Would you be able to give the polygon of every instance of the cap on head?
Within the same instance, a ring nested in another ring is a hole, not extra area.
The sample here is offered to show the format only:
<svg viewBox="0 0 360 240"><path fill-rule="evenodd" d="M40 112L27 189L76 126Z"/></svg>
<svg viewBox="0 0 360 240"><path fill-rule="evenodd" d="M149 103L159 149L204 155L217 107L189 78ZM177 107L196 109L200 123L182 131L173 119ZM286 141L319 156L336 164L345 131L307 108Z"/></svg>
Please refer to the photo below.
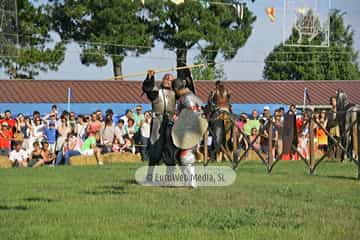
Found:
<svg viewBox="0 0 360 240"><path fill-rule="evenodd" d="M269 106L265 106L263 110L265 110L270 111L270 107Z"/></svg>

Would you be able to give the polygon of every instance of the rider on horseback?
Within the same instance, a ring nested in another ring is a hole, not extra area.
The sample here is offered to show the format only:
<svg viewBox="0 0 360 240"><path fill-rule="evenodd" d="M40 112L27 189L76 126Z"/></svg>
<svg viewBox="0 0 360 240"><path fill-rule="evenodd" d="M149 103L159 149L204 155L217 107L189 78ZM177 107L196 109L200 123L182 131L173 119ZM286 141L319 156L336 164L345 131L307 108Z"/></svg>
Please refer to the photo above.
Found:
<svg viewBox="0 0 360 240"><path fill-rule="evenodd" d="M219 111L225 111L230 113L231 111L230 99L231 95L229 91L227 90L222 82L218 81L216 81L216 85L215 90L211 92L209 97L208 102L211 107L211 112L213 113Z"/></svg>

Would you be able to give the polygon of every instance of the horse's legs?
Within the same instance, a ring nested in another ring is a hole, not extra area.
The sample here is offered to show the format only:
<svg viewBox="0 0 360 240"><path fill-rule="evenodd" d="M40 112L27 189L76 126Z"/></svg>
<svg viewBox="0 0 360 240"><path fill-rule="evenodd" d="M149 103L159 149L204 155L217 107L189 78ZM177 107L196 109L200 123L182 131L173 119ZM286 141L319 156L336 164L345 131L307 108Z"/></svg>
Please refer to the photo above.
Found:
<svg viewBox="0 0 360 240"><path fill-rule="evenodd" d="M224 139L224 125L222 120L215 120L212 125L211 130L212 128L213 141L211 155L211 159L216 161L217 159L217 155L220 151L222 143L223 145Z"/></svg>

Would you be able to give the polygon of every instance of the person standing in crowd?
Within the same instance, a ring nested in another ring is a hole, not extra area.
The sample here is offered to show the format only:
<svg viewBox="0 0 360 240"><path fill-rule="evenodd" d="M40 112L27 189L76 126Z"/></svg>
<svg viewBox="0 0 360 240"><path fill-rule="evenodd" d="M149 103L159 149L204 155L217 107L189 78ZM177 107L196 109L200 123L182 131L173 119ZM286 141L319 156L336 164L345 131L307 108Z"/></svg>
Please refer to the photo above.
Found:
<svg viewBox="0 0 360 240"><path fill-rule="evenodd" d="M276 155L272 155L277 158L278 158L282 156L283 152L283 132L284 128L283 121L283 117L281 114L281 110L279 110L275 116L274 122L275 132L276 130L275 139Z"/></svg>
<svg viewBox="0 0 360 240"><path fill-rule="evenodd" d="M296 106L293 104L292 103L289 107L289 111L293 112L291 113L295 115L297 114Z"/></svg>
<svg viewBox="0 0 360 240"><path fill-rule="evenodd" d="M28 148L28 144L29 134L30 133L29 128L29 126L30 124L28 119L27 121L22 113L20 113L17 115L16 122L16 134L17 134L21 135L22 139L22 146L25 150L26 149ZM15 135L14 138L16 138Z"/></svg>
<svg viewBox="0 0 360 240"><path fill-rule="evenodd" d="M33 143L37 141L37 142L41 142L43 138L44 134L44 131L45 127L40 117L40 114L35 113L36 118L34 119L33 120L33 124L31 130L29 141L29 148L30 146L29 152L32 152L33 148Z"/></svg>
<svg viewBox="0 0 360 240"><path fill-rule="evenodd" d="M251 133L249 137L250 143L252 144L252 148L255 150L260 151L260 138L258 133L258 129L254 127L254 128L251 129Z"/></svg>
<svg viewBox="0 0 360 240"><path fill-rule="evenodd" d="M248 118L246 113L242 113L239 115L239 119L236 122L236 126L238 130L239 135L238 133L239 152L241 149L245 149L244 150L248 148L248 143L245 138L245 137L247 137L240 133L243 132L244 134L244 128L247 122L247 118Z"/></svg>
<svg viewBox="0 0 360 240"><path fill-rule="evenodd" d="M135 123L134 119L130 118L128 119L128 123L125 127L127 136L128 135L133 141L134 139L134 137L136 132L135 127Z"/></svg>
<svg viewBox="0 0 360 240"><path fill-rule="evenodd" d="M103 148L103 152L106 153L111 152L112 146L112 144L114 140L115 132L115 128L111 117L107 116L104 127L101 130L101 143L104 147Z"/></svg>
<svg viewBox="0 0 360 240"><path fill-rule="evenodd" d="M328 120L327 119L327 114L325 110L320 111L319 122L322 127L323 128L318 127L317 130L318 148L321 152L322 154L327 153L328 147L328 138L325 132L322 128L326 129Z"/></svg>
<svg viewBox="0 0 360 240"><path fill-rule="evenodd" d="M131 109L127 109L125 113L126 114L119 119L122 119L124 122L124 126L127 127L128 123L129 118L130 119L133 119L133 113Z"/></svg>
<svg viewBox="0 0 360 240"><path fill-rule="evenodd" d="M67 119L66 119L65 115L62 115L60 119L61 119L61 124L57 130L58 135L56 145L56 151L60 151L62 150L68 135L71 131L71 129L68 125Z"/></svg>
<svg viewBox="0 0 360 240"><path fill-rule="evenodd" d="M340 130L339 123L337 119L337 106L336 97L332 96L330 99L331 110L328 112L327 117L327 130L333 138L337 141L339 140L340 136ZM332 139L330 137L328 144L329 157L331 158L335 158L338 154L338 148L334 141L330 140Z"/></svg>
<svg viewBox="0 0 360 240"><path fill-rule="evenodd" d="M144 120L141 121L140 126L141 141L140 141L142 145L141 149L141 153L143 161L147 161L149 160L148 151L148 147L150 139L151 120L151 115L149 112L145 112L144 116Z"/></svg>
<svg viewBox="0 0 360 240"><path fill-rule="evenodd" d="M126 133L126 130L124 125L124 121L123 119L119 119L117 123L117 126L115 128L115 136L119 141L119 142L121 145L124 144L124 140L123 138Z"/></svg>
<svg viewBox="0 0 360 240"><path fill-rule="evenodd" d="M11 148L11 144L12 132L8 123L5 121L6 122L2 122L1 126L0 135L0 155L4 156L8 156L10 152Z"/></svg>
<svg viewBox="0 0 360 240"><path fill-rule="evenodd" d="M152 181L153 175L154 167L163 161L169 166L174 166L176 163L176 155L178 151L172 143L171 136L171 131L176 105L175 93L172 88L172 84L174 77L170 74L165 74L162 80L160 87L155 86L155 73L153 70L149 70L147 76L142 85L142 89L146 96L152 103L152 108L153 116L151 124L150 142L148 150L149 158L149 166L147 176L147 181Z"/></svg>
<svg viewBox="0 0 360 240"><path fill-rule="evenodd" d="M144 113L142 111L142 107L141 105L137 105L135 110L136 110L134 114L133 113L133 118L135 121L135 130L137 133L140 129L141 122L143 121L145 117L144 118Z"/></svg>
<svg viewBox="0 0 360 240"><path fill-rule="evenodd" d="M265 121L265 125L269 123L267 122L270 120L272 120L271 111L270 113L270 108L269 106L265 106L263 109L263 112L262 117Z"/></svg>
<svg viewBox="0 0 360 240"><path fill-rule="evenodd" d="M25 150L23 149L22 148L22 143L20 142L15 142L15 146L14 150L10 152L9 159L11 162L13 167L27 167L27 162L28 156Z"/></svg>
<svg viewBox="0 0 360 240"><path fill-rule="evenodd" d="M98 111L97 109L95 113L97 117L97 120L101 122L102 124L103 122L103 117L102 112L99 108Z"/></svg>
<svg viewBox="0 0 360 240"><path fill-rule="evenodd" d="M102 126L102 124L99 119L99 117L94 111L91 116L91 121L88 123L87 128L87 133L88 137L95 137L98 132L99 134Z"/></svg>
<svg viewBox="0 0 360 240"><path fill-rule="evenodd" d="M259 130L260 124L258 118L258 114L256 109L252 110L251 118L247 120L246 124L244 126L244 131L246 135L250 136L251 134L252 128L257 128L255 129Z"/></svg>
<svg viewBox="0 0 360 240"><path fill-rule="evenodd" d="M113 126L115 126L114 119L114 114L112 109L107 109L105 113L106 114L105 119L111 119Z"/></svg>
<svg viewBox="0 0 360 240"><path fill-rule="evenodd" d="M68 125L69 125L71 132L74 132L75 134L76 130L76 117L74 112L70 112L69 115Z"/></svg>
<svg viewBox="0 0 360 240"><path fill-rule="evenodd" d="M49 150L50 152L55 154L55 149L57 134L57 130L55 126L55 122L50 122L48 126L45 130L45 135L44 133L47 142L49 143Z"/></svg>
<svg viewBox="0 0 360 240"><path fill-rule="evenodd" d="M78 138L84 141L87 135L86 128L87 130L87 123L85 117L82 115L78 115L76 127L76 133Z"/></svg>
<svg viewBox="0 0 360 240"><path fill-rule="evenodd" d="M1 119L0 121L0 125L5 122L6 123L8 124L8 127L11 132L12 136L13 136L16 126L16 120L12 118L12 114L10 110L6 110L4 113L4 119Z"/></svg>
<svg viewBox="0 0 360 240"><path fill-rule="evenodd" d="M32 122L33 127L35 124L35 119L41 118L40 112L35 110L34 112L33 110Z"/></svg>
<svg viewBox="0 0 360 240"><path fill-rule="evenodd" d="M55 119L58 115L58 110L57 105L52 105L51 109L51 113L49 113L55 116Z"/></svg>

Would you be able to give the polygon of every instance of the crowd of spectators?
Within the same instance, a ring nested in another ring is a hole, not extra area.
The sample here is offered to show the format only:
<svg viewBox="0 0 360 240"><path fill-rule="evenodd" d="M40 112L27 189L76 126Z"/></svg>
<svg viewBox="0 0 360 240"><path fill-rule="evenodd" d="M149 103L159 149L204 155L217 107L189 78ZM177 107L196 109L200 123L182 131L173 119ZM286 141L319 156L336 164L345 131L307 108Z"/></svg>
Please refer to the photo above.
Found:
<svg viewBox="0 0 360 240"><path fill-rule="evenodd" d="M64 111L59 113L56 105L52 105L51 112L42 117L38 111L34 111L32 116L25 116L19 113L14 119L10 110L6 110L0 117L0 155L8 156L13 166L24 167L38 167L44 165L48 165L52 166L56 165L69 164L70 157L79 155L90 156L95 156L99 165L103 164L101 155L105 153L116 152L131 152L135 154L140 154L145 162L148 158L146 148L149 142L150 132L151 115L148 111L144 113L141 105L138 105L134 110L128 109L124 116L116 120L113 111L109 108L104 114L99 110L88 116L82 115L77 115L73 112Z"/></svg>
<svg viewBox="0 0 360 240"><path fill-rule="evenodd" d="M335 157L337 152L336 145L326 133L327 132L335 139L339 139L340 136L339 125L336 119L336 98L330 97L331 109L321 109L314 111L301 111L297 110L295 105L290 105L287 112L282 108L276 109L272 114L269 107L265 106L261 115L254 109L249 116L245 113L241 113L236 123L237 128L241 130L239 135L240 149L245 150L249 148L258 152L267 154L272 150L272 155L275 159L292 160L298 160L301 156L308 159L310 155L310 131L312 131L314 149L316 154L326 154L330 157ZM269 150L269 136L272 135L272 145ZM292 148L293 144L297 148L297 152ZM309 118L315 120L310 123ZM273 122L270 128L269 121Z"/></svg>
<svg viewBox="0 0 360 240"><path fill-rule="evenodd" d="M148 160L147 148L150 138L151 112L144 112L140 105L133 110L127 110L123 116L115 121L114 112L109 108L104 114L99 110L88 116L82 115L77 115L73 112L63 111L60 115L57 108L54 104L50 112L42 117L38 111L34 111L32 117L19 114L14 119L10 110L6 110L0 117L0 155L8 156L13 166L26 167L38 167L44 165L56 165L69 164L70 157L80 155L95 156L99 164L102 164L102 154L113 152L130 152L134 154L140 154L144 161ZM336 152L335 144L332 144L324 130L316 124L309 125L309 118L313 118L336 139L340 136L338 123L334 119L336 112L336 98L330 98L332 109L317 111L311 114L298 111L293 104L286 113L284 108L277 109L272 113L269 107L265 106L260 114L257 110L252 110L251 114L241 113L236 123L239 133L239 149L246 149L250 148L266 154L271 151L273 158L290 159L299 159L298 154L294 150L290 155L284 155L282 151L295 143L298 151L305 158L309 158L309 141L310 131L313 131L315 149L320 153ZM287 121L289 115L293 116L294 124L294 129L289 128ZM290 131L296 131L296 139L288 138ZM272 143L269 148L269 135L272 135ZM273 123L269 129L269 121Z"/></svg>

